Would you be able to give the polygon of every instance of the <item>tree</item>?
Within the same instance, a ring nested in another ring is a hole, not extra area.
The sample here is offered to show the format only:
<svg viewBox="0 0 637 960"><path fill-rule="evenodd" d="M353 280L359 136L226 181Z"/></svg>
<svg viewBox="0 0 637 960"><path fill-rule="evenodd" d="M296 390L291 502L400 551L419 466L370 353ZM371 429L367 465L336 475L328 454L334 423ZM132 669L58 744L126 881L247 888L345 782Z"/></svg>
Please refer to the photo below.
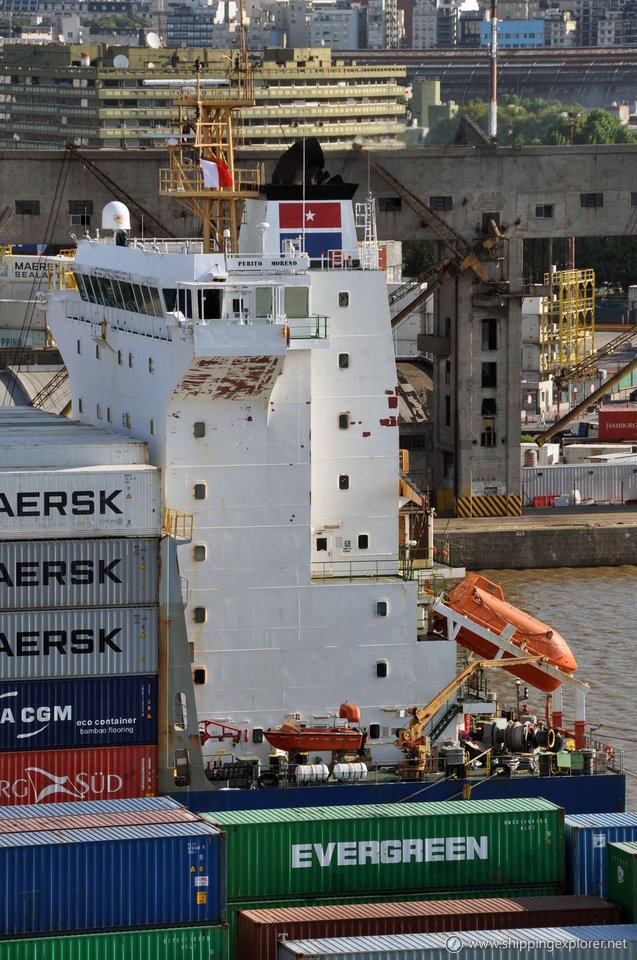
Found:
<svg viewBox="0 0 637 960"><path fill-rule="evenodd" d="M540 98L526 100L514 95L504 95L498 103L498 145L545 145L637 143L637 137L611 113L601 109L588 111L576 105L569 106ZM636 281L637 237L607 237L603 238L578 238L576 245L576 265L595 269L596 285L623 290ZM542 240L527 240L525 244L525 275L540 283L549 266L547 244ZM458 115L452 119L442 121L432 128L425 141L426 145L452 144L458 128ZM467 114L486 131L488 111L487 103L478 100L469 102L459 111ZM566 243L554 240L550 258L560 269L569 267Z"/></svg>
<svg viewBox="0 0 637 960"><path fill-rule="evenodd" d="M498 101L498 144L506 146L566 144L571 142L584 144L607 143L637 143L637 137L613 115L601 109L596 109L589 112L577 105L567 106L559 102L541 98L525 99L515 95L505 95ZM466 113L487 132L488 106L484 101L474 100L464 105L455 117L441 121L432 128L425 139L425 145L446 145L453 142L458 128L459 117Z"/></svg>

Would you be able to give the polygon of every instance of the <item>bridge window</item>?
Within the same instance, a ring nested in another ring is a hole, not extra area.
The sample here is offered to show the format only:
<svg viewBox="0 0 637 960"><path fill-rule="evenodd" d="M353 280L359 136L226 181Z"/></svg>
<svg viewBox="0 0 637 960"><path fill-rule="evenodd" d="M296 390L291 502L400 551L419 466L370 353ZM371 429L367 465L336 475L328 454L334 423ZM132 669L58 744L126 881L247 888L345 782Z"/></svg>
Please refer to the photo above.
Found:
<svg viewBox="0 0 637 960"><path fill-rule="evenodd" d="M358 549L362 550L369 548L369 535L365 534L359 534L357 544L358 542Z"/></svg>
<svg viewBox="0 0 637 960"><path fill-rule="evenodd" d="M599 208L603 207L603 193L582 193L580 196L580 206L583 208Z"/></svg>
<svg viewBox="0 0 637 960"><path fill-rule="evenodd" d="M349 413L340 413L338 419L338 425L339 429L348 429L349 425Z"/></svg>
<svg viewBox="0 0 637 960"><path fill-rule="evenodd" d="M222 314L222 291L217 288L207 288L198 290L199 302L199 316L201 320L219 319Z"/></svg>
<svg viewBox="0 0 637 960"><path fill-rule="evenodd" d="M317 552L327 551L328 547L327 538L325 537L317 537L316 542L316 548Z"/></svg>
<svg viewBox="0 0 637 960"><path fill-rule="evenodd" d="M338 356L338 364L340 369L345 369L349 367L349 353L340 353Z"/></svg>
<svg viewBox="0 0 637 960"><path fill-rule="evenodd" d="M544 204L542 205L536 205L535 210L535 218L553 218L554 214L554 206L549 204Z"/></svg>
<svg viewBox="0 0 637 960"><path fill-rule="evenodd" d="M339 490L345 490L349 489L350 481L349 475L339 475Z"/></svg>
<svg viewBox="0 0 637 960"><path fill-rule="evenodd" d="M309 314L309 288L305 287L286 287L284 292L285 302L285 313L288 318L307 318Z"/></svg>
<svg viewBox="0 0 637 960"><path fill-rule="evenodd" d="M453 199L449 196L430 196L429 203L431 210L441 212L453 210Z"/></svg>
<svg viewBox="0 0 637 960"><path fill-rule="evenodd" d="M200 624L206 622L207 616L206 608L202 606L198 606L193 609L193 622Z"/></svg>
<svg viewBox="0 0 637 960"><path fill-rule="evenodd" d="M401 212L401 197L380 197L378 201L380 212Z"/></svg>
<svg viewBox="0 0 637 960"><path fill-rule="evenodd" d="M348 307L350 302L349 292L343 291L338 293L338 306L344 308Z"/></svg>
<svg viewBox="0 0 637 960"><path fill-rule="evenodd" d="M255 290L255 309L257 317L269 317L273 312L273 291L272 287L257 287Z"/></svg>

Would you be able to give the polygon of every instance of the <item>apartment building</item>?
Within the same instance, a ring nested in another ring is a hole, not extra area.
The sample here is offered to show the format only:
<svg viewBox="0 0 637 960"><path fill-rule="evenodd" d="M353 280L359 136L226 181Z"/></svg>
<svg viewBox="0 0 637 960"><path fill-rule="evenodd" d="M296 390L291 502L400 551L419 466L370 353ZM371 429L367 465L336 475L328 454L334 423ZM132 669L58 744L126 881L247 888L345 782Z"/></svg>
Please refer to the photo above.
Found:
<svg viewBox="0 0 637 960"><path fill-rule="evenodd" d="M14 44L6 46L0 66L0 147L42 149L65 146L68 141L82 147L164 147L170 137L179 136L174 100L181 79L186 87L194 76L195 59L202 61L204 79L226 78L230 60L228 51L199 48L162 48L49 44L31 45ZM330 48L266 49L262 61L255 64L255 106L244 111L243 144L280 152L299 136L318 136L326 149L342 147L357 136L371 146L401 147L407 112L404 104L405 66L366 66L333 57Z"/></svg>

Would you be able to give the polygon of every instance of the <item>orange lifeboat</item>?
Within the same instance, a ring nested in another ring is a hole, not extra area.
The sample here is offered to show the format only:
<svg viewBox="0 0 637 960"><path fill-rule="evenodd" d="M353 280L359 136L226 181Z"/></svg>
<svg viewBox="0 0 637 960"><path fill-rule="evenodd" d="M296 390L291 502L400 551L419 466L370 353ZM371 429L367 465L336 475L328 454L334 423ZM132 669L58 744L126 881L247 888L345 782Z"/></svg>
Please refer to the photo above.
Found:
<svg viewBox="0 0 637 960"><path fill-rule="evenodd" d="M272 746L290 753L308 752L312 751L323 752L353 753L362 751L367 736L363 730L345 725L307 725L298 721L286 720L280 727L264 730L264 736ZM360 723L360 710L356 705L345 702L339 707L339 718L349 723Z"/></svg>
<svg viewBox="0 0 637 960"><path fill-rule="evenodd" d="M447 605L486 629L500 635L507 626L515 627L509 641L519 646L525 654L545 656L552 665L569 674L577 670L577 663L567 643L560 634L529 614L506 602L500 586L477 574L470 574L451 591L447 600ZM504 668L523 681L545 692L549 692L560 686L560 681L550 676L534 665L528 664ZM499 646L471 632L469 628L462 627L457 637L458 643L485 659L493 659L498 655ZM513 655L504 653L505 658Z"/></svg>

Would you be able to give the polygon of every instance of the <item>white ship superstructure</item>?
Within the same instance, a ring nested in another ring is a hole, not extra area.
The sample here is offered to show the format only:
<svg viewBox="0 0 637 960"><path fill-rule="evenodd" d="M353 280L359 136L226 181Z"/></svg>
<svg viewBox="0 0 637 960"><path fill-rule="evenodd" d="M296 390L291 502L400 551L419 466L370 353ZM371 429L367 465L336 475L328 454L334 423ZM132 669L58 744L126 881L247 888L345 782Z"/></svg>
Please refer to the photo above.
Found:
<svg viewBox="0 0 637 960"><path fill-rule="evenodd" d="M69 370L74 416L148 442L151 463L162 468L164 505L194 517L192 540L179 549L179 569L186 583L186 620L199 718L241 730L243 754L268 751L260 732L293 713L310 723L330 720L345 699L358 703L376 758L398 758L394 735L408 707L425 701L455 673L455 646L444 641L417 642L417 583L403 576L398 543L398 402L385 275L356 236L350 189L325 187L272 189L266 200L251 202L238 254L203 253L197 241L134 241L119 246L112 236L80 240L72 270L79 289L64 287L50 295L49 323Z"/></svg>

